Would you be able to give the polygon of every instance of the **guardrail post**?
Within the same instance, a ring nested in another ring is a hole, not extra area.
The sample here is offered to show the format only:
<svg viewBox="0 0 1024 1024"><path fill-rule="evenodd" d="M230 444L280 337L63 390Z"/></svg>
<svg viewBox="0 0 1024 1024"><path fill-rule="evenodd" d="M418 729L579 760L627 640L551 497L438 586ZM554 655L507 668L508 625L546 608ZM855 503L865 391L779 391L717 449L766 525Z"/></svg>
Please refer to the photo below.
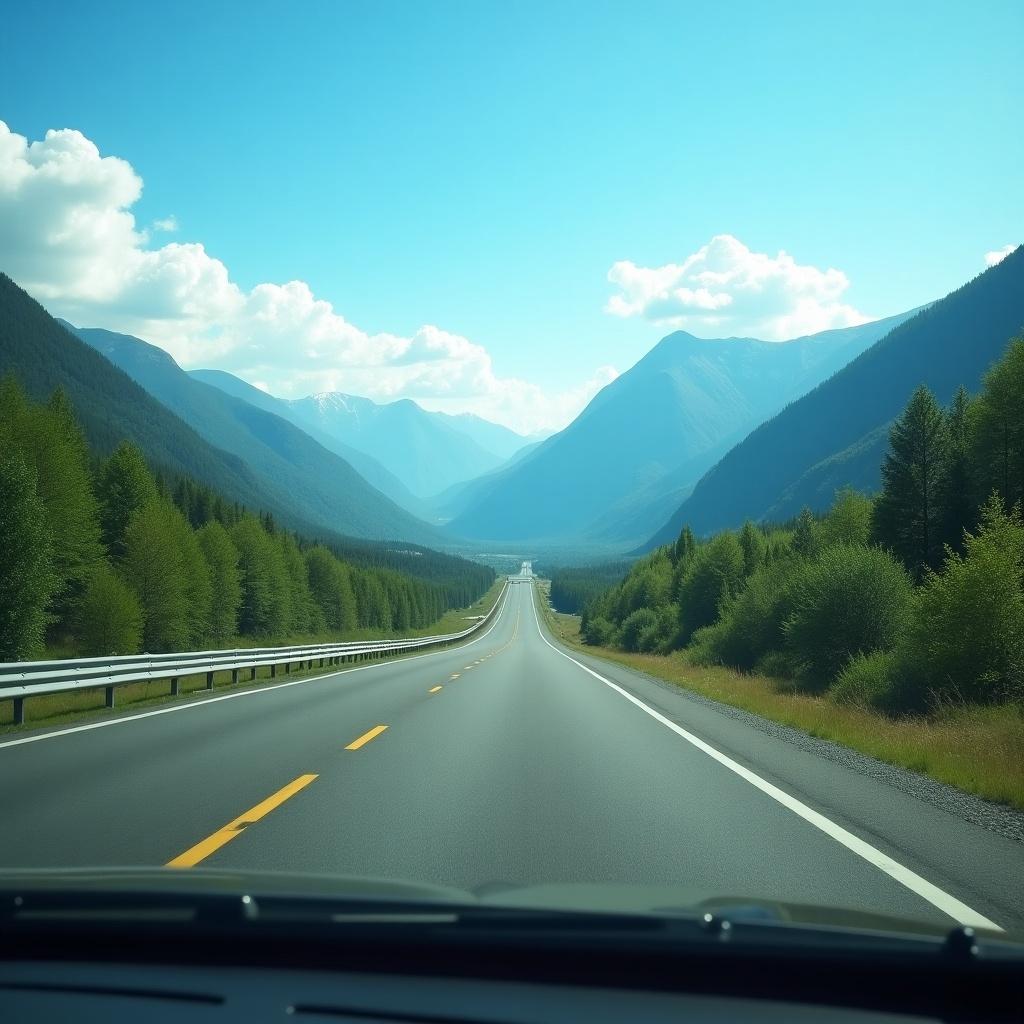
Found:
<svg viewBox="0 0 1024 1024"><path fill-rule="evenodd" d="M238 672L239 672L238 668L232 668L232 684L238 684Z"/></svg>
<svg viewBox="0 0 1024 1024"><path fill-rule="evenodd" d="M24 697L15 697L13 700L13 724L18 725L23 725L25 720L24 707Z"/></svg>
<svg viewBox="0 0 1024 1024"><path fill-rule="evenodd" d="M115 705L114 686L107 686L105 689L105 706L112 709Z"/></svg>
<svg viewBox="0 0 1024 1024"><path fill-rule="evenodd" d="M206 688L211 691L214 687L214 672L209 670L206 674Z"/></svg>
<svg viewBox="0 0 1024 1024"><path fill-rule="evenodd" d="M251 669L250 680L256 679L257 671L256 666L252 666Z"/></svg>
<svg viewBox="0 0 1024 1024"><path fill-rule="evenodd" d="M290 674L290 662L285 662L284 664L285 674Z"/></svg>
<svg viewBox="0 0 1024 1024"><path fill-rule="evenodd" d="M271 664L270 669L270 674L271 678L276 678L277 668L276 664Z"/></svg>
<svg viewBox="0 0 1024 1024"><path fill-rule="evenodd" d="M172 677L170 681L170 696L179 696L179 677Z"/></svg>

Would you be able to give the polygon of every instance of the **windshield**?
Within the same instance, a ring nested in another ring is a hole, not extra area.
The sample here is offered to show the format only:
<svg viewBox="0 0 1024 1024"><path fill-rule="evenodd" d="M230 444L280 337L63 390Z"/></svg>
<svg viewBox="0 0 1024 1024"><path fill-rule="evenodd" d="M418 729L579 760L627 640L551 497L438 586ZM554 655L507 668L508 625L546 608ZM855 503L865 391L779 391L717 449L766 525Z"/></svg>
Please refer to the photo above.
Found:
<svg viewBox="0 0 1024 1024"><path fill-rule="evenodd" d="M43 1L8 10L0 86L0 875L70 886L212 886L593 913L730 916L848 928L1024 936L1024 136L1021 4L792 4L386 3L83 5Z"/></svg>

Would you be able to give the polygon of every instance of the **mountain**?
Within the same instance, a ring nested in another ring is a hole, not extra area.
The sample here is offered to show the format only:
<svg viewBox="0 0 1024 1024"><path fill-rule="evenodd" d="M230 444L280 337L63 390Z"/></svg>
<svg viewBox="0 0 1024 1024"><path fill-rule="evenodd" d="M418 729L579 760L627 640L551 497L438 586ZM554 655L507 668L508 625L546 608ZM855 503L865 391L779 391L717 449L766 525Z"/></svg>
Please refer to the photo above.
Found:
<svg viewBox="0 0 1024 1024"><path fill-rule="evenodd" d="M465 538L495 540L591 539L614 544L638 543L654 531L706 469L755 426L846 364L906 318L912 313L776 344L752 339L703 340L681 331L667 336L627 372L604 388L571 425L542 443L515 465L460 499L446 528Z"/></svg>
<svg viewBox="0 0 1024 1024"><path fill-rule="evenodd" d="M450 414L436 412L431 415L439 417L451 427L467 436L482 448L504 461L511 458L530 444L543 439L543 435L523 436L502 425L487 420L470 413Z"/></svg>
<svg viewBox="0 0 1024 1024"><path fill-rule="evenodd" d="M449 422L453 417L428 412L409 399L380 405L370 399L329 391L290 402L297 421L375 458L413 493L421 498L436 494L458 482L470 479L492 470L505 461L505 457L487 449L466 432L465 421L458 427Z"/></svg>
<svg viewBox="0 0 1024 1024"><path fill-rule="evenodd" d="M685 522L699 534L739 525L745 520L782 520L796 514L805 504L816 510L828 507L838 487L848 484L868 492L880 487L880 465L888 444L888 429L918 385L925 383L945 405L961 385L976 391L986 370L1002 353L1011 337L1024 331L1024 246L964 286L902 324L835 375L751 433L708 472L662 528L644 546L645 550L674 538Z"/></svg>
<svg viewBox="0 0 1024 1024"><path fill-rule="evenodd" d="M339 441L314 427L303 423L296 413L291 402L270 395L228 372L214 369L197 369L188 372L190 377L217 388L225 393L289 421L301 429L325 448L346 460L367 482L402 508L420 518L428 518L431 514L426 504L418 498L377 460L363 452Z"/></svg>
<svg viewBox="0 0 1024 1024"><path fill-rule="evenodd" d="M287 521L360 538L395 539L426 543L439 540L433 529L400 508L365 482L349 464L320 445L291 423L189 377L165 351L133 337L96 329L73 329L52 320L47 333L53 365L48 376L50 389L62 383L68 348L80 362L84 357L75 348L83 342L124 373L181 424L170 429L166 414L157 419L173 432L171 438L154 438L152 430L137 431L137 418L122 414L125 402L109 394L82 402L72 393L72 400L83 421L117 419L115 443L125 437L135 440L154 461L174 469L181 469L251 507L272 510ZM207 460L213 450L244 480L244 486L226 485L216 476L193 470L178 454L184 419L199 437L189 440L188 448L196 448L195 440L204 440ZM123 374L105 374L104 391L123 387ZM134 407L143 404L134 388L125 397ZM152 414L152 401L143 405Z"/></svg>

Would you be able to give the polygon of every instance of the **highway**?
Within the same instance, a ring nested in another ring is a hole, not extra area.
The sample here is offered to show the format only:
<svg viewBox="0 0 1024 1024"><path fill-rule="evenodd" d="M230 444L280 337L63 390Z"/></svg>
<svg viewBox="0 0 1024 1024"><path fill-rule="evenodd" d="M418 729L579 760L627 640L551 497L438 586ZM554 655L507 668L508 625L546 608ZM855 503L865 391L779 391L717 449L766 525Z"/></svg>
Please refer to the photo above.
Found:
<svg viewBox="0 0 1024 1024"><path fill-rule="evenodd" d="M934 920L1024 929L1024 849L1021 844L866 774L799 747L734 715L615 664L562 647L546 632L528 562L508 586L500 613L485 634L463 646L396 661L357 666L322 677L200 697L61 728L12 734L0 740L0 867L165 865L280 870L411 879L474 889L501 883L619 882L677 885L697 898L731 895L845 906Z"/></svg>

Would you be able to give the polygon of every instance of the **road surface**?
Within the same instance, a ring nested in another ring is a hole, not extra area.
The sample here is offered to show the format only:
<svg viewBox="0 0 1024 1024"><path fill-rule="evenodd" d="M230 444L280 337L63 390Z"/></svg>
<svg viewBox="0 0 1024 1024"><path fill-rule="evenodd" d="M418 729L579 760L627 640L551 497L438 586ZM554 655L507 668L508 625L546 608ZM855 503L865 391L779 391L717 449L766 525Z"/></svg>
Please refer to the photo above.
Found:
<svg viewBox="0 0 1024 1024"><path fill-rule="evenodd" d="M354 668L313 679L220 694L60 729L13 735L0 740L0 866L176 865L320 872L401 878L474 888L492 883L631 882L679 884L695 896L738 895L847 906L947 922L958 920L1024 929L1024 851L1022 845L847 767L841 766L623 667L563 648L546 633L527 563L509 586L500 612L486 633L463 647Z"/></svg>

